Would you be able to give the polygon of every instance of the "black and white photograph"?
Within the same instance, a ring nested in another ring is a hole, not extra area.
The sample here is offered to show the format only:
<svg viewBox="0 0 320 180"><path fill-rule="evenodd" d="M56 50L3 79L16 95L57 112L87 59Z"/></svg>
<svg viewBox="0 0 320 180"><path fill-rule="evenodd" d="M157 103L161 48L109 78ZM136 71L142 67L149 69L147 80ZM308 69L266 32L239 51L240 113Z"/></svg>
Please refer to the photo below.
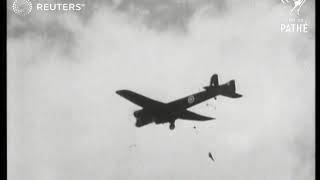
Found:
<svg viewBox="0 0 320 180"><path fill-rule="evenodd" d="M7 180L14 180L303 180L315 180L315 174L315 21L315 0L91 0L6 0L7 6L7 145Z"/></svg>

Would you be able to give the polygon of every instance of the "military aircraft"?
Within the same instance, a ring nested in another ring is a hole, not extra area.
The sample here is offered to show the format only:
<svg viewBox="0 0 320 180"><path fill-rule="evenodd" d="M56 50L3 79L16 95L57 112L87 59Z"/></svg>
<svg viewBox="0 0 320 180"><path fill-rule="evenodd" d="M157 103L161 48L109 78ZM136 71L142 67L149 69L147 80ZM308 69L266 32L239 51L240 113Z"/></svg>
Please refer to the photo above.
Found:
<svg viewBox="0 0 320 180"><path fill-rule="evenodd" d="M235 92L235 81L233 80L219 86L218 78L218 74L214 74L211 78L209 86L204 87L205 90L182 98L171 102L167 103L160 102L131 91L129 90L120 90L116 91L116 93L135 104L143 108L132 113L136 119L135 127L140 127L144 126L153 122L156 124L170 123L169 127L172 131L175 127L175 121L178 119L198 121L202 121L213 120L214 118L203 116L187 110L189 108L211 98L216 98L216 96L220 95L232 98L239 98L243 96Z"/></svg>

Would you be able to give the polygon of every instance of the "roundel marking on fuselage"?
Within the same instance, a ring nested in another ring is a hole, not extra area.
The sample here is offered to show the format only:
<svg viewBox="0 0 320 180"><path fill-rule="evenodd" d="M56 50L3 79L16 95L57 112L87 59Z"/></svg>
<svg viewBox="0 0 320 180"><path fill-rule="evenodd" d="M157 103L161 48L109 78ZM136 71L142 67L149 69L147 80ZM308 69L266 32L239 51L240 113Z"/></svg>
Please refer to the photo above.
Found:
<svg viewBox="0 0 320 180"><path fill-rule="evenodd" d="M189 96L187 100L189 104L191 104L195 101L195 97L193 96Z"/></svg>

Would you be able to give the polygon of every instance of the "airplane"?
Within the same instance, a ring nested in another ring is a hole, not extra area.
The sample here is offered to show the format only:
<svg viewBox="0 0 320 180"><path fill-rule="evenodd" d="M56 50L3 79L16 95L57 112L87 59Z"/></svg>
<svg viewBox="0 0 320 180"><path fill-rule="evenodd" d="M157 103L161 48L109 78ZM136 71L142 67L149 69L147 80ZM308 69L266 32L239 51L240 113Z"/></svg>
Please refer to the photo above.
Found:
<svg viewBox="0 0 320 180"><path fill-rule="evenodd" d="M214 98L219 95L225 96L231 98L239 98L243 96L235 92L235 80L232 80L224 84L219 85L218 79L218 75L215 74L211 77L209 86L205 86L203 91L178 99L168 103L164 103L144 96L129 90L120 90L116 91L117 94L137 105L143 108L142 109L134 111L133 115L136 119L135 127L141 127L154 122L156 124L170 123L169 129L172 130L175 128L175 122L177 119L199 121L204 121L213 120L214 118L209 117L198 114L187 110L189 108L200 103L209 99Z"/></svg>

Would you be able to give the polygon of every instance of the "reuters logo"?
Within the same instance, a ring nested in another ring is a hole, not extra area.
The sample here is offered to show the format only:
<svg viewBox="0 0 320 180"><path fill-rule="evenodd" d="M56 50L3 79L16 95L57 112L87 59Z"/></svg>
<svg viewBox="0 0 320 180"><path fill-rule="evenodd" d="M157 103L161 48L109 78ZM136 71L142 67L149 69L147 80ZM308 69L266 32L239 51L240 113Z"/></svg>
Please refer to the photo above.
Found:
<svg viewBox="0 0 320 180"><path fill-rule="evenodd" d="M32 10L38 12L38 11L45 12L63 12L72 11L77 12L83 10L85 6L85 4L73 3L37 3L33 6L30 0L14 0L13 5L12 3L12 8L15 14L17 14L21 16L25 16L31 13Z"/></svg>
<svg viewBox="0 0 320 180"><path fill-rule="evenodd" d="M12 7L12 8L14 12L15 13L21 16L25 16L29 14L30 12L31 14L32 8L32 2L31 4L30 0L14 0Z"/></svg>

